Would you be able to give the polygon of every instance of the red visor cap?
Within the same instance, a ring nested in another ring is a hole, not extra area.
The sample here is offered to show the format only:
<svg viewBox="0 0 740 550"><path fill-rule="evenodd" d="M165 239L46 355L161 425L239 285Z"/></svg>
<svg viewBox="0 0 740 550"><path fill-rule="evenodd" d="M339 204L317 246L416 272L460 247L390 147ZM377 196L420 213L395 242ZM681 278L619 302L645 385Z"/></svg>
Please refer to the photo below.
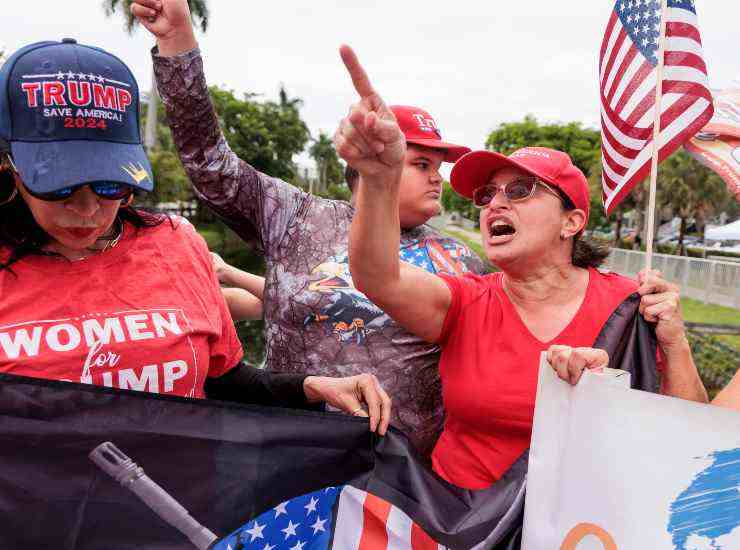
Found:
<svg viewBox="0 0 740 550"><path fill-rule="evenodd" d="M408 143L431 148L446 150L444 162L454 162L467 153L471 152L471 148L442 141L441 133L434 119L425 111L416 107L395 105L390 107L396 118L400 128Z"/></svg>
<svg viewBox="0 0 740 550"><path fill-rule="evenodd" d="M500 169L507 167L515 167L542 180L546 183L561 190L573 203L575 207L584 211L588 220L590 203L588 182L581 170L574 165L567 153L543 147L524 147L507 156L489 151L473 151L460 158L453 167L450 180L452 188L462 196L472 199L474 190L490 181L491 176Z"/></svg>

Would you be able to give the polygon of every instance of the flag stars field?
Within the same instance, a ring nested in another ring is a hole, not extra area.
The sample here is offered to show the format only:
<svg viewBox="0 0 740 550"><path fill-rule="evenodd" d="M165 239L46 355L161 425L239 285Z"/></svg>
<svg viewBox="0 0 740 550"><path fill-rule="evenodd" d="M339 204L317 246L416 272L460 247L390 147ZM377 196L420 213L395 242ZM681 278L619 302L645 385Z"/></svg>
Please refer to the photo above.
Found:
<svg viewBox="0 0 740 550"><path fill-rule="evenodd" d="M602 131L602 181L604 206L608 213L649 173L653 150L653 126L656 119L656 85L658 70L657 57L661 26L661 3L651 0L647 3L618 1L608 23L600 51L599 79ZM662 99L660 106L658 147L661 159L671 154L710 120L713 109L694 6L687 0L668 0L666 9L664 65L662 69ZM638 21L642 18L645 26Z"/></svg>
<svg viewBox="0 0 740 550"><path fill-rule="evenodd" d="M261 525L255 520L253 527L244 531L249 534L251 538L250 542L254 542L258 538L264 538L263 532L266 526L266 524Z"/></svg>
<svg viewBox="0 0 740 550"><path fill-rule="evenodd" d="M323 549L329 548L331 537L333 511L337 502L338 492L335 487L329 487L283 502L260 515L224 539L224 545L217 547L235 550L239 548L254 550L301 550L310 548Z"/></svg>
<svg viewBox="0 0 740 550"><path fill-rule="evenodd" d="M307 510L306 515L308 516L313 512L317 512L316 507L319 501L311 496L309 503L303 507Z"/></svg>
<svg viewBox="0 0 740 550"><path fill-rule="evenodd" d="M285 514L287 515L287 509L286 511L287 502L283 502L274 508L275 512L275 518L279 517L280 515Z"/></svg>
<svg viewBox="0 0 740 550"><path fill-rule="evenodd" d="M289 520L288 526L281 530L285 535L285 540L286 540L291 536L297 536L296 529L302 524L298 523L293 524L292 520Z"/></svg>
<svg viewBox="0 0 740 550"><path fill-rule="evenodd" d="M321 518L317 516L317 518L314 524L310 526L314 531L314 535L318 533L320 531L325 532L324 524L329 520L326 519L322 520Z"/></svg>

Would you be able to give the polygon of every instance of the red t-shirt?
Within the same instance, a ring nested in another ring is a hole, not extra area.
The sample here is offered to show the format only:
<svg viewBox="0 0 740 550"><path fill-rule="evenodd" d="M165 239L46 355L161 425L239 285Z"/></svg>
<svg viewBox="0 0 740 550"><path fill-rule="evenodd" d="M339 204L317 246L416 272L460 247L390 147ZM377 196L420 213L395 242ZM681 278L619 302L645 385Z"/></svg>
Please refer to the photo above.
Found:
<svg viewBox="0 0 740 550"><path fill-rule="evenodd" d="M29 256L11 266L15 275L6 269L0 271L0 372L192 397L202 397L205 377L223 375L239 362L243 353L212 267L207 245L188 222L179 218L155 227L136 230L127 224L122 238L115 248L80 261L70 262L58 257ZM0 249L0 258L7 259L9 251Z"/></svg>
<svg viewBox="0 0 740 550"><path fill-rule="evenodd" d="M445 427L432 455L434 470L450 482L469 489L483 489L499 479L529 445L531 436L540 353L554 344L584 347L592 346L605 322L620 303L637 288L637 283L622 276L590 269L588 287L582 304L573 319L560 334L549 342L542 342L533 336L523 322L502 287L502 274L451 276L441 275L452 292L452 301L445 319L440 339L442 352L439 366L446 414Z"/></svg>

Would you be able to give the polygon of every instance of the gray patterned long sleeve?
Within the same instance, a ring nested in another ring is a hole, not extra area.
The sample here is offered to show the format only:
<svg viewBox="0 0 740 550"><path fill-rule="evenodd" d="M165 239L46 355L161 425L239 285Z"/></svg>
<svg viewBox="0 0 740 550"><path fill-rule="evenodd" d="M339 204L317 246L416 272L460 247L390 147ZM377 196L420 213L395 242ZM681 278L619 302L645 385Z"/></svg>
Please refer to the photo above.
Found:
<svg viewBox="0 0 740 550"><path fill-rule="evenodd" d="M153 59L158 88L167 112L167 119L183 165L194 186L196 192L243 239L256 242L266 254L284 237L285 231L298 209L309 197L295 187L275 178L265 175L237 157L224 138L212 103L203 71L202 59L199 50L195 50L173 57L165 57L154 54Z"/></svg>

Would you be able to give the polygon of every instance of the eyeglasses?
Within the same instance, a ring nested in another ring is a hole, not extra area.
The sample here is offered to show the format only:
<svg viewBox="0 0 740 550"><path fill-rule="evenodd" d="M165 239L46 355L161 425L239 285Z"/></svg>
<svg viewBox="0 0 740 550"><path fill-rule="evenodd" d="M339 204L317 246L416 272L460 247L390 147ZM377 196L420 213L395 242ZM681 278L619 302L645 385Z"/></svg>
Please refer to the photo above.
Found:
<svg viewBox="0 0 740 550"><path fill-rule="evenodd" d="M133 187L126 184L115 182L102 181L67 187L54 191L46 193L39 193L31 191L27 186L26 188L31 195L38 199L45 201L60 201L68 199L80 189L86 185L100 198L108 200L120 200L127 199L134 191Z"/></svg>
<svg viewBox="0 0 740 550"><path fill-rule="evenodd" d="M548 185L535 177L522 177L506 183L500 186L490 183L477 188L473 191L473 201L475 206L479 208L484 208L492 201L499 190L502 191L507 200L511 202L518 202L523 201L533 196L538 183L559 199L561 199L560 195Z"/></svg>

